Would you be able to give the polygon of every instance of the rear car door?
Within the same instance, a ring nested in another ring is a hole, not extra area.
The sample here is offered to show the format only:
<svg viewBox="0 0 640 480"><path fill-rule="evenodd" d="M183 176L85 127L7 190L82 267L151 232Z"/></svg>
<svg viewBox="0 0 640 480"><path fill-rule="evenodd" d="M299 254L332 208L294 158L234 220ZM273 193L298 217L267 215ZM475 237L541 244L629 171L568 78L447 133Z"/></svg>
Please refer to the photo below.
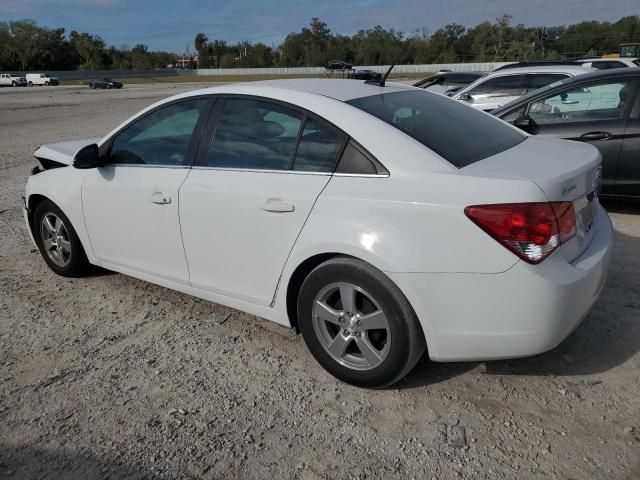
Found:
<svg viewBox="0 0 640 480"><path fill-rule="evenodd" d="M640 194L640 79L635 81L635 101L628 121L627 121L624 138L620 155L615 184L617 194L639 196Z"/></svg>
<svg viewBox="0 0 640 480"><path fill-rule="evenodd" d="M603 158L602 184L604 193L616 193L615 181L618 162L627 121L631 106L628 96L635 91L635 81L627 78L602 81L571 87L533 102L528 107L528 115L531 120L530 133L534 134L587 142L599 148Z"/></svg>
<svg viewBox="0 0 640 480"><path fill-rule="evenodd" d="M265 306L271 303L285 262L317 198L330 179L338 157L346 141L345 135L334 127L290 105L255 97L226 96L217 103L199 148L196 163L180 191L180 216L184 245L190 273L190 282L193 287Z"/></svg>
<svg viewBox="0 0 640 480"><path fill-rule="evenodd" d="M188 270L181 237L178 207L178 191L188 174L199 138L207 116L211 109L212 100L208 98L189 98L161 106L137 119L115 134L104 147L104 166L88 170L82 189L83 208L91 245L97 258L105 262L174 282L188 284Z"/></svg>

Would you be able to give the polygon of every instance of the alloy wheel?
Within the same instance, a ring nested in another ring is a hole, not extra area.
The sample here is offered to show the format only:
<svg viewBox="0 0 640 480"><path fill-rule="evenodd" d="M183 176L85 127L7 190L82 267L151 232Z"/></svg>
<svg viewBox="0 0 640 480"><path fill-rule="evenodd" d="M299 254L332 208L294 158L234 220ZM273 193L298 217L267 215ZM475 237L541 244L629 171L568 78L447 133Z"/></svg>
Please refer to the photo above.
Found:
<svg viewBox="0 0 640 480"><path fill-rule="evenodd" d="M62 220L54 213L48 212L42 216L40 228L40 232L43 248L50 260L58 266L63 268L67 266L71 259L71 255L72 251L70 239L68 232Z"/></svg>
<svg viewBox="0 0 640 480"><path fill-rule="evenodd" d="M385 313L373 296L358 286L351 283L339 282L327 286L320 291L313 302L312 321L315 333L326 352L338 363L355 370L371 370L382 364L389 352L391 341L391 334L389 322Z"/></svg>

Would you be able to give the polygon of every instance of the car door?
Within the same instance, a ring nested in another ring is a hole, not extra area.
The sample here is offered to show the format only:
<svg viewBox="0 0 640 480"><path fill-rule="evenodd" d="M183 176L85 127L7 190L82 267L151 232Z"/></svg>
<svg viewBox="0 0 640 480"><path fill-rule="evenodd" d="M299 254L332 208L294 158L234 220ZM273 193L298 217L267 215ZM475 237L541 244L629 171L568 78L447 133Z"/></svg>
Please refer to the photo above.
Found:
<svg viewBox="0 0 640 480"><path fill-rule="evenodd" d="M345 135L325 122L288 105L251 97L231 96L219 102L203 136L195 164L180 191L180 218L191 283L193 287L261 305L269 305L272 301L283 266L318 196L330 179L337 159L345 141Z"/></svg>
<svg viewBox="0 0 640 480"><path fill-rule="evenodd" d="M631 112L630 117L626 125L624 139L622 145L615 183L616 193L620 195L627 195L640 196L640 80L636 80L635 85L635 103Z"/></svg>
<svg viewBox="0 0 640 480"><path fill-rule="evenodd" d="M525 85L526 78L526 74L515 74L511 75L503 75L487 79L483 82L478 84L467 92L468 96L461 96L461 99L474 107L485 111L489 111L518 98L522 95L523 89Z"/></svg>
<svg viewBox="0 0 640 480"><path fill-rule="evenodd" d="M105 262L174 282L188 284L188 270L180 230L178 204L178 191L188 174L200 135L213 100L201 97L179 100L155 109L130 123L114 135L105 146L104 165L89 171L82 187L82 199L86 225L93 250L97 258Z"/></svg>
<svg viewBox="0 0 640 480"><path fill-rule="evenodd" d="M616 188L615 183L618 162L627 121L631 105L627 96L635 89L633 79L625 78L606 80L569 87L533 102L528 107L528 115L531 121L528 133L587 142L592 144L599 149L603 157L602 183L603 193L615 193Z"/></svg>

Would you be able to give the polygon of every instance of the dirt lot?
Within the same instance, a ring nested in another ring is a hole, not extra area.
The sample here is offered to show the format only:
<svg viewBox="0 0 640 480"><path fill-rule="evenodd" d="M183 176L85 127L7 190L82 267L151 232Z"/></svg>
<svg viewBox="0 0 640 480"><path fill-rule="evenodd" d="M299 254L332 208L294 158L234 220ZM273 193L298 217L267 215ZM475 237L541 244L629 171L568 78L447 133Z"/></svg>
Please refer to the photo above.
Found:
<svg viewBox="0 0 640 480"><path fill-rule="evenodd" d="M65 279L50 273L29 240L22 218L19 196L33 163L32 152L42 143L102 135L124 119L156 99L195 87L191 84L134 85L119 91L91 91L84 86L0 90L0 367L0 474L19 479L156 478L389 478L393 479L432 478L640 479L640 206L607 203L617 231L611 277L600 301L579 329L555 350L531 359L467 364L433 364L425 361L393 390L363 391L337 382L315 363L298 336L275 324L117 274L102 274L78 280Z"/></svg>

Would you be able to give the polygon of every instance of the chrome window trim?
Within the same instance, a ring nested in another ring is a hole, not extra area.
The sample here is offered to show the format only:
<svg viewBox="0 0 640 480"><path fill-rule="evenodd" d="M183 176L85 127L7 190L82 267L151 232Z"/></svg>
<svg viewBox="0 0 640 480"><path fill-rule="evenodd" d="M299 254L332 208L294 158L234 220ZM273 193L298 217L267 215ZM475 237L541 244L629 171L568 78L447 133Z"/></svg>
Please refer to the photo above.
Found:
<svg viewBox="0 0 640 480"><path fill-rule="evenodd" d="M220 167L198 166L193 166L191 170L212 170L219 171L242 172L259 173L282 174L291 174L312 175L331 176L333 172L323 172L309 171L291 170L285 169L279 170L267 169L245 168Z"/></svg>
<svg viewBox="0 0 640 480"><path fill-rule="evenodd" d="M110 167L145 168L158 168L181 169L188 169L192 167L189 165L171 165L157 164L159 165L151 164L140 164L110 163L102 165L98 168L106 167Z"/></svg>
<svg viewBox="0 0 640 480"><path fill-rule="evenodd" d="M282 174L307 175L333 176L340 177L353 177L376 178L388 178L390 174L370 174L348 173L321 172L288 170L249 169L241 168L214 167L198 166L193 166L191 170L210 170L219 171L240 172L259 173Z"/></svg>

